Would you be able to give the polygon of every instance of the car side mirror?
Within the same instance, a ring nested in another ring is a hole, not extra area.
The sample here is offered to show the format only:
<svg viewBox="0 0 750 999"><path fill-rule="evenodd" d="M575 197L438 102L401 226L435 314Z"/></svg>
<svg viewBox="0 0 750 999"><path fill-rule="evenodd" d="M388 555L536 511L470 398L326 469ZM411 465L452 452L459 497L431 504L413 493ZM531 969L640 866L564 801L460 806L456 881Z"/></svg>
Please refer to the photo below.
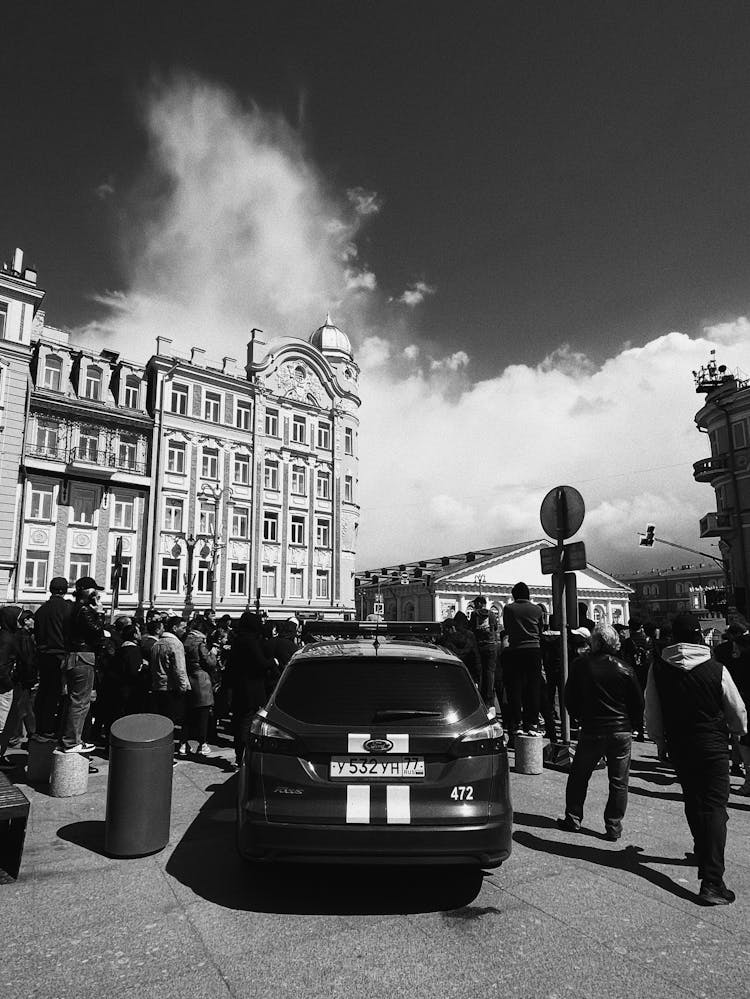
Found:
<svg viewBox="0 0 750 999"><path fill-rule="evenodd" d="M493 721L496 717L496 713L497 715L496 709L493 705L488 709L487 714L488 720Z"/></svg>

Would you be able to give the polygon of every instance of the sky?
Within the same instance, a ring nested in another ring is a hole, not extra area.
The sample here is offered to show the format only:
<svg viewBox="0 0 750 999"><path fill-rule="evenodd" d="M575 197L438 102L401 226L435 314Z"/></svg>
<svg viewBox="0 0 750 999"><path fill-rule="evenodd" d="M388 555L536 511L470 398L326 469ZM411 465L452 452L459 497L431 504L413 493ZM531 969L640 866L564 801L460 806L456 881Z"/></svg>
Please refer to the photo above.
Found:
<svg viewBox="0 0 750 999"><path fill-rule="evenodd" d="M548 490L564 482L582 491L588 512L581 532L591 561L613 573L700 560L665 546L638 549L638 532L655 522L658 537L714 554L717 546L698 537L698 518L715 507L712 489L692 481L692 463L709 453L692 419L700 404L690 373L716 350L719 362L750 373L750 185L750 12L744 4L637 4L381 2L88 3L33 3L4 10L0 71L4 154L0 159L0 247L23 247L45 290L47 323L145 360L159 335L171 336L180 351L196 344L243 359L250 329L307 338L328 311L349 336L362 371L359 569L540 538L539 505Z"/></svg>

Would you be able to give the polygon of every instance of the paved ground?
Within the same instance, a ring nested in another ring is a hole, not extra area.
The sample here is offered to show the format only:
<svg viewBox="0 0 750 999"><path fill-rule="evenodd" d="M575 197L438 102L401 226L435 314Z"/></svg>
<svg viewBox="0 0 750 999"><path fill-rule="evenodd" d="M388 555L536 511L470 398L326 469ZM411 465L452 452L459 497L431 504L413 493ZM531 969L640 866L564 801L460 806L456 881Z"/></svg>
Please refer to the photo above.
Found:
<svg viewBox="0 0 750 999"><path fill-rule="evenodd" d="M735 905L710 910L695 905L696 877L684 854L691 846L676 786L648 743L637 747L625 833L615 845L603 839L604 772L594 774L584 835L562 833L553 825L563 798L565 775L547 770L540 776L513 775L515 815L514 853L503 869L483 876L419 870L287 868L261 876L249 874L233 852L234 778L218 760L180 763L175 771L171 841L160 855L138 860L111 860L102 853L107 764L91 779L86 796L59 800L24 784L23 769L11 775L33 801L21 879L0 887L3 940L0 983L2 998L79 999L178 999L257 996L464 997L683 999L694 996L745 999L750 995L750 799L731 798L727 881L739 894Z"/></svg>

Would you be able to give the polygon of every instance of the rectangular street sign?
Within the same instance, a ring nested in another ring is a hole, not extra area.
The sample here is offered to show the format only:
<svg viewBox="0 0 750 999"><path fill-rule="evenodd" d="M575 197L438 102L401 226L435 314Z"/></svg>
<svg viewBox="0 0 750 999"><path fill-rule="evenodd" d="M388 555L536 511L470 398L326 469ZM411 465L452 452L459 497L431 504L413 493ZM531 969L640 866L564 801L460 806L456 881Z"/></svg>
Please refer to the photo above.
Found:
<svg viewBox="0 0 750 999"><path fill-rule="evenodd" d="M549 547L540 549L541 567L542 574L551 574L557 571L569 572L587 568L585 545L582 541L569 544L563 546L562 551L563 558L561 563L559 547Z"/></svg>
<svg viewBox="0 0 750 999"><path fill-rule="evenodd" d="M380 602L374 602L373 613L383 616L384 612L384 604Z"/></svg>

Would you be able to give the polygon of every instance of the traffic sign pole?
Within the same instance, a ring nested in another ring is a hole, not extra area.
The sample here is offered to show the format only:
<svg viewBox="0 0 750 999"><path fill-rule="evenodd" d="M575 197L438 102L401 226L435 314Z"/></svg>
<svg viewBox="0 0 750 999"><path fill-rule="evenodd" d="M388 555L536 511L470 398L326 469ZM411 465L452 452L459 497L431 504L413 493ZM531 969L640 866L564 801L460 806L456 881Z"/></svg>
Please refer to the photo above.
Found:
<svg viewBox="0 0 750 999"><path fill-rule="evenodd" d="M558 492L557 513L557 545L559 554L558 567L555 574L558 578L559 584L556 588L558 596L558 605L555 609L556 620L559 624L560 630L560 660L561 666L560 673L559 696L561 724L561 742L566 746L570 744L570 722L564 701L564 693L568 677L567 607L565 591L565 579L564 562L565 556L564 541L566 536L567 514L567 499L564 489L560 488Z"/></svg>

